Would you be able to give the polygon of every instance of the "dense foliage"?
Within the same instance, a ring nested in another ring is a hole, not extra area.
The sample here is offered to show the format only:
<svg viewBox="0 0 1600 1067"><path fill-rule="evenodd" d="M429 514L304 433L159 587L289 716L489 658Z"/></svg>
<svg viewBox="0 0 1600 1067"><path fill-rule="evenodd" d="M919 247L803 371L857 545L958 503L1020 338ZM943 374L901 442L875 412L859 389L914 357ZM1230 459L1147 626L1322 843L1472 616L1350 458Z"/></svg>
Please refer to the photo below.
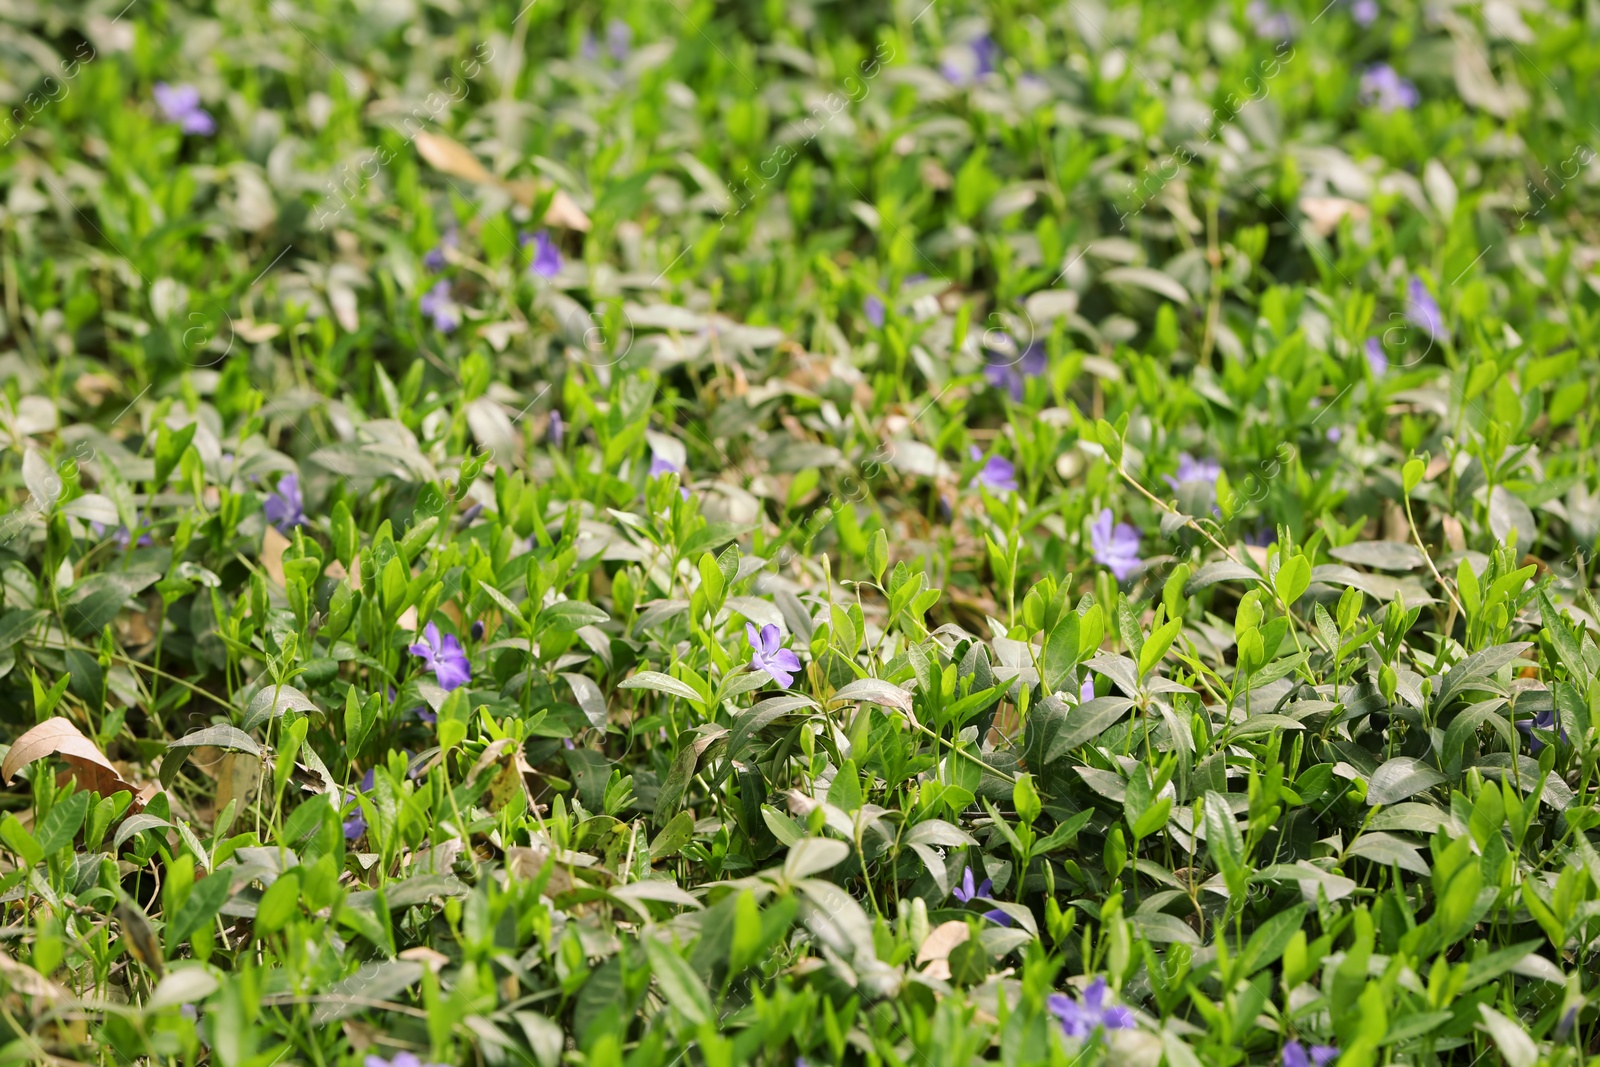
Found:
<svg viewBox="0 0 1600 1067"><path fill-rule="evenodd" d="M1600 251L1593 141L1600 128L1600 9L1593 2L1345 0L1314 4L751 0L592 4L305 0L12 0L1 9L0 460L0 1042L6 1062L262 1065L1081 1064L1584 1064L1600 1053L1600 653L1594 558L1600 527Z"/></svg>

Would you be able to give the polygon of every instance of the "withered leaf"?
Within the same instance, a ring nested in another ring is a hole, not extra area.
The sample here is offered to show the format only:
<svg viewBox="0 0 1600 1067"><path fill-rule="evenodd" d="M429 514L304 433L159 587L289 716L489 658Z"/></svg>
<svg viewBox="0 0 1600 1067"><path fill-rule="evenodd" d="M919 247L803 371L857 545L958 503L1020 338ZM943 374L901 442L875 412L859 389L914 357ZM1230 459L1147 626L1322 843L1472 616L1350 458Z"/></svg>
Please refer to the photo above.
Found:
<svg viewBox="0 0 1600 1067"><path fill-rule="evenodd" d="M11 747L0 766L0 783L9 784L18 770L25 766L50 756L56 756L67 762L76 774L80 788L98 791L103 798L125 789L136 795L135 806L143 806L137 801L138 788L124 779L94 743L89 739L66 717L56 716L30 729Z"/></svg>

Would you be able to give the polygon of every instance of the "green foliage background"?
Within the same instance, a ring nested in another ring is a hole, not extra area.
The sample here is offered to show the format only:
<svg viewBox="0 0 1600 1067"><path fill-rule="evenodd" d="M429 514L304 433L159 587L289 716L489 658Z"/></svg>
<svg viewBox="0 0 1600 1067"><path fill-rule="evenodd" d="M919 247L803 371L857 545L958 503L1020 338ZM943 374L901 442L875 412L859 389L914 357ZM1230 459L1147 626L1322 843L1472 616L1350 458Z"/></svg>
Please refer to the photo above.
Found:
<svg viewBox="0 0 1600 1067"><path fill-rule="evenodd" d="M1600 907L1600 674L1594 556L1600 531L1594 383L1600 368L1600 242L1596 214L1600 10L1593 2L1173 4L644 0L615 4L235 0L11 3L0 6L0 495L0 725L7 790L0 798L0 1057L22 1063L412 1064L1296 1064L1567 1064L1600 1055L1594 950ZM433 628L460 644L471 681L449 688L410 647ZM798 660L791 685L750 664L762 626ZM192 86L211 124L185 130L161 104L167 86ZM1062 1027L1099 993L1088 1034Z"/></svg>

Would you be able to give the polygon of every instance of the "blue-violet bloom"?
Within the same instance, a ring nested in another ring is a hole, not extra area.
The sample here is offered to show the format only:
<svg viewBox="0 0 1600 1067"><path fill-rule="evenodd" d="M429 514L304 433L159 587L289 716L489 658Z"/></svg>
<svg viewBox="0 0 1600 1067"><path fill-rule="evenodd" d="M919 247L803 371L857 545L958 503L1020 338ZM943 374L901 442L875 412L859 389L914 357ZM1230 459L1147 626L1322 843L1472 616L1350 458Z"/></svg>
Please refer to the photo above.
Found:
<svg viewBox="0 0 1600 1067"><path fill-rule="evenodd" d="M1369 337L1365 344L1364 351L1368 366L1373 376L1381 378L1386 374L1389 368L1389 361L1380 339L1376 337Z"/></svg>
<svg viewBox="0 0 1600 1067"><path fill-rule="evenodd" d="M534 254L530 267L531 272L547 279L559 274L563 265L563 260L559 250L546 231L541 230L531 234L522 234L521 242L524 247L531 243L535 248Z"/></svg>
<svg viewBox="0 0 1600 1067"><path fill-rule="evenodd" d="M1133 1014L1127 1007L1119 1005L1106 1005L1107 985L1105 978L1097 976L1078 1001L1062 993L1051 994L1047 1002L1049 1009L1058 1019L1066 1036L1079 1039L1086 1039L1102 1028L1107 1030L1130 1029L1135 1025Z"/></svg>
<svg viewBox="0 0 1600 1067"><path fill-rule="evenodd" d="M1422 330L1432 339L1436 340L1445 333L1442 316L1439 305L1420 278L1412 276L1408 284L1405 317L1408 322Z"/></svg>
<svg viewBox="0 0 1600 1067"><path fill-rule="evenodd" d="M1362 102L1376 107L1382 112L1414 109L1420 101L1420 95L1413 83L1402 77L1390 64L1378 63L1367 68L1360 79L1360 94Z"/></svg>
<svg viewBox="0 0 1600 1067"><path fill-rule="evenodd" d="M1291 1040L1285 1044L1282 1055L1282 1067L1323 1067L1337 1058L1339 1054L1337 1047L1330 1045L1312 1045L1308 1051L1298 1040Z"/></svg>
<svg viewBox="0 0 1600 1067"><path fill-rule="evenodd" d="M431 317L435 328L442 333L450 333L459 326L459 318L450 295L450 285L448 281L440 280L422 296L419 302L419 309L423 314Z"/></svg>
<svg viewBox="0 0 1600 1067"><path fill-rule="evenodd" d="M263 509L266 519L286 536L293 527L306 524L307 520L303 510L303 500L296 473L287 473L279 481L275 489L265 500Z"/></svg>
<svg viewBox="0 0 1600 1067"><path fill-rule="evenodd" d="M975 481L995 493L1016 492L1019 488L1014 462L998 455L992 455L984 463L977 475ZM976 461L982 458L982 453L976 446L972 446L969 453L972 460Z"/></svg>
<svg viewBox="0 0 1600 1067"><path fill-rule="evenodd" d="M749 665L750 671L764 671L781 687L786 689L792 686L795 674L801 669L800 661L793 651L782 647L782 635L776 625L766 624L758 630L753 623L746 623L747 640L753 652Z"/></svg>
<svg viewBox="0 0 1600 1067"><path fill-rule="evenodd" d="M179 125L185 134L209 135L215 132L215 122L212 116L200 106L200 91L192 85L173 86L159 81L154 87L154 98L168 122Z"/></svg>
<svg viewBox="0 0 1600 1067"><path fill-rule="evenodd" d="M1137 530L1127 523L1115 523L1112 509L1106 508L1099 513L1092 526L1090 533L1092 550L1095 560L1110 569L1119 582L1125 580L1143 565L1139 554L1140 536Z"/></svg>
<svg viewBox="0 0 1600 1067"><path fill-rule="evenodd" d="M452 634L441 634L436 624L428 622L423 631L424 640L411 644L408 649L410 653L423 659L425 668L433 672L441 688L450 691L468 682L471 677L471 668L467 657L458 639Z"/></svg>
<svg viewBox="0 0 1600 1067"><path fill-rule="evenodd" d="M1198 482L1213 487L1221 472L1221 464L1213 460L1197 460L1186 452L1182 452L1179 457L1178 469L1175 475L1167 475L1163 478L1175 492L1183 484L1190 482Z"/></svg>

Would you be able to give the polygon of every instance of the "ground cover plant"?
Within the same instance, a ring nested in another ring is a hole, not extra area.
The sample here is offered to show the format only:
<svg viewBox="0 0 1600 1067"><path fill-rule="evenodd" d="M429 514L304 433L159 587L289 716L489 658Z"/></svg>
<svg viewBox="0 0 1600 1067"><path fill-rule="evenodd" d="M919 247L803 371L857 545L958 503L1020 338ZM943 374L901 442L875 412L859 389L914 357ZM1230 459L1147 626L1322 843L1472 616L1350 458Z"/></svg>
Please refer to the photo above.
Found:
<svg viewBox="0 0 1600 1067"><path fill-rule="evenodd" d="M1598 410L1600 7L1542 0L1187 3L745 0L594 3L19 1L4 6L0 244L0 1056L19 1063L500 1065L1585 1064L1600 1054L1600 654Z"/></svg>

